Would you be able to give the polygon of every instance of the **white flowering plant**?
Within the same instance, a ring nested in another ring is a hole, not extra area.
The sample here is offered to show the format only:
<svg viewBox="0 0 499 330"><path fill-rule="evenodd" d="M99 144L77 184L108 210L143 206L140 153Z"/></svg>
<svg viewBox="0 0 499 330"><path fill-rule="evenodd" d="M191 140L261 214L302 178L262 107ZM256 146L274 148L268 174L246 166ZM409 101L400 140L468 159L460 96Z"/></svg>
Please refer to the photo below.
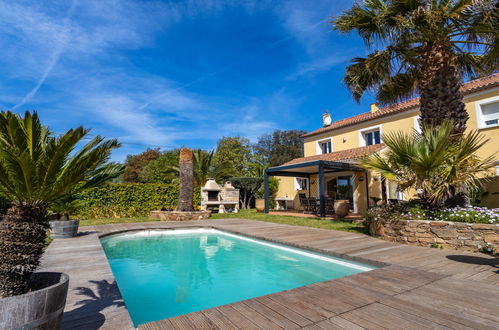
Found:
<svg viewBox="0 0 499 330"><path fill-rule="evenodd" d="M499 224L499 208L476 207L470 206L468 207L442 208L431 210L427 210L417 207L413 207L406 212L402 213L402 219L409 220L421 220L444 221L459 222L476 223Z"/></svg>

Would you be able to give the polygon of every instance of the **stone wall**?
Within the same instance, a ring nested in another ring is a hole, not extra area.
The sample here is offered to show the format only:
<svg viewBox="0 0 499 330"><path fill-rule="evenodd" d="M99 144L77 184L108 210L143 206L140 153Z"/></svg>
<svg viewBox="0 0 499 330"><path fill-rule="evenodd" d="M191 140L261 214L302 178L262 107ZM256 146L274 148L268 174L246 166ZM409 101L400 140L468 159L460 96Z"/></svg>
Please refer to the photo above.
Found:
<svg viewBox="0 0 499 330"><path fill-rule="evenodd" d="M203 220L208 219L211 213L210 211L193 211L189 212L175 211L151 211L150 217L155 219L171 221L176 221L199 220Z"/></svg>
<svg viewBox="0 0 499 330"><path fill-rule="evenodd" d="M497 254L499 247L499 224L486 224L434 221L403 220L388 222L384 223L380 234L387 240L403 243L424 246L431 246L433 243L444 247L476 252L480 246L484 246L488 243L492 244Z"/></svg>

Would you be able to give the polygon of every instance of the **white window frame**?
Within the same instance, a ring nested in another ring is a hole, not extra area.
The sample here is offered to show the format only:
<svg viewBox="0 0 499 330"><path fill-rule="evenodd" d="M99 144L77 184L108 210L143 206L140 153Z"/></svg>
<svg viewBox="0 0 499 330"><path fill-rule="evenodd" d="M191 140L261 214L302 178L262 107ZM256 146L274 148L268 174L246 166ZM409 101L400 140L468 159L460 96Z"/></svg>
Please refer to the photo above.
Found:
<svg viewBox="0 0 499 330"><path fill-rule="evenodd" d="M297 191L305 191L309 189L309 180L308 178L298 177L294 177L294 189ZM299 179L301 180L305 180L306 184L305 185L305 189L301 189L301 187L298 181Z"/></svg>
<svg viewBox="0 0 499 330"><path fill-rule="evenodd" d="M421 116L417 116L413 118L414 122L413 126L415 131L419 133L423 133L422 132L421 126L419 121L420 117Z"/></svg>
<svg viewBox="0 0 499 330"><path fill-rule="evenodd" d="M365 138L365 134L374 131L379 130L380 134L380 143L383 143L382 138L382 129L381 125L375 125L377 126L373 126L366 128L362 129L358 131L359 145L360 147L364 147L367 146L367 142Z"/></svg>
<svg viewBox="0 0 499 330"><path fill-rule="evenodd" d="M499 122L498 124L489 125L485 125L485 122L483 116L482 109L482 105L499 102L499 96L494 96L496 97L493 97L481 100L475 102L475 109L477 120L477 127L480 129L495 127L499 126Z"/></svg>
<svg viewBox="0 0 499 330"><path fill-rule="evenodd" d="M330 142L331 144L331 152L333 152L333 138L328 138L324 139L318 140L316 142L316 154L318 155L323 154L322 151L321 144L324 143Z"/></svg>

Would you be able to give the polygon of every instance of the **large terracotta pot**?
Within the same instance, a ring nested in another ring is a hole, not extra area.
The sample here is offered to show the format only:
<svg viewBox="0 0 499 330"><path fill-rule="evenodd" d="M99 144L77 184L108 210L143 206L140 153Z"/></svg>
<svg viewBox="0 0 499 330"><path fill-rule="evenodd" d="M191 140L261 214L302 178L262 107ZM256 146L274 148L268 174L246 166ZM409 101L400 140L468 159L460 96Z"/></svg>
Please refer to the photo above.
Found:
<svg viewBox="0 0 499 330"><path fill-rule="evenodd" d="M371 221L370 225L369 226L369 231L372 236L378 236L376 237L383 236L385 231L383 226L382 223L375 221Z"/></svg>
<svg viewBox="0 0 499 330"><path fill-rule="evenodd" d="M335 213L338 217L342 218L346 217L349 213L350 209L350 205L348 200L335 200L334 203L334 209Z"/></svg>
<svg viewBox="0 0 499 330"><path fill-rule="evenodd" d="M265 200L263 199L256 199L255 202L255 207L258 213L259 212L264 212L265 206Z"/></svg>
<svg viewBox="0 0 499 330"><path fill-rule="evenodd" d="M0 329L59 329L66 301L69 279L68 275L61 273L54 273L42 272L32 274L30 284L32 291L25 294L6 298L0 298L0 309L1 313L0 320Z"/></svg>

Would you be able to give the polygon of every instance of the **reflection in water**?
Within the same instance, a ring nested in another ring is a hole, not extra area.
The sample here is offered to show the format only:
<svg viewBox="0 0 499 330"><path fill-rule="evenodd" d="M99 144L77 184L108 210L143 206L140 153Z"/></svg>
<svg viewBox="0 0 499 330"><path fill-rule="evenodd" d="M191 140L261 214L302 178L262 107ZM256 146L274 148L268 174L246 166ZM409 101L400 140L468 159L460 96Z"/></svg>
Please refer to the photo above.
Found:
<svg viewBox="0 0 499 330"><path fill-rule="evenodd" d="M103 239L102 243L119 286L135 325L233 302L283 290L356 273L360 270L309 257L221 234L215 231L201 231L176 234L132 236L118 235Z"/></svg>
<svg viewBox="0 0 499 330"><path fill-rule="evenodd" d="M212 235L203 235L200 239L200 249L203 250L206 258L209 259L215 256L221 247L226 251L231 251L234 244L233 242L227 239L221 237L217 237Z"/></svg>

